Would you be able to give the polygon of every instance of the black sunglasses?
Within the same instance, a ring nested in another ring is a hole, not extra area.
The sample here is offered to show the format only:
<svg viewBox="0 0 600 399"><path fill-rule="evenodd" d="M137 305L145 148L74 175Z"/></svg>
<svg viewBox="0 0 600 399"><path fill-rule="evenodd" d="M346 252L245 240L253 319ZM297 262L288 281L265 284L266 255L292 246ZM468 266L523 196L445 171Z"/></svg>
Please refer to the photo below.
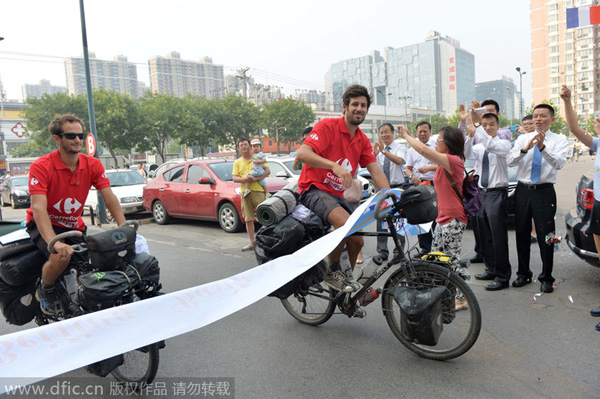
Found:
<svg viewBox="0 0 600 399"><path fill-rule="evenodd" d="M56 135L63 136L69 140L74 140L76 137L83 141L84 137L84 133L60 133Z"/></svg>

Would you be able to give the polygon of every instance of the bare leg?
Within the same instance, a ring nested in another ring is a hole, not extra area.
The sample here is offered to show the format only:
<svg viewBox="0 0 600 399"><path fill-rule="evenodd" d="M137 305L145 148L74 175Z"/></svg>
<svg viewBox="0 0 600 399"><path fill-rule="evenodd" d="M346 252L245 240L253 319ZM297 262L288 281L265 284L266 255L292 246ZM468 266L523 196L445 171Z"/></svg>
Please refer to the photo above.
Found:
<svg viewBox="0 0 600 399"><path fill-rule="evenodd" d="M247 221L245 222L247 233L249 237L250 243L252 246L254 243L254 237L255 229L254 222L253 220L251 221Z"/></svg>
<svg viewBox="0 0 600 399"><path fill-rule="evenodd" d="M333 262L339 262L339 261L345 245L347 249L349 258L349 260L353 271L356 263L357 256L364 244L363 236L351 236L344 239L332 252L329 256L329 259ZM341 207L337 207L331 211L327 217L327 221L336 229L344 225L350 215Z"/></svg>
<svg viewBox="0 0 600 399"><path fill-rule="evenodd" d="M50 286L54 285L55 280L63 273L69 263L70 258L62 258L57 254L51 254L47 262L43 265L42 272L42 281L46 286Z"/></svg>

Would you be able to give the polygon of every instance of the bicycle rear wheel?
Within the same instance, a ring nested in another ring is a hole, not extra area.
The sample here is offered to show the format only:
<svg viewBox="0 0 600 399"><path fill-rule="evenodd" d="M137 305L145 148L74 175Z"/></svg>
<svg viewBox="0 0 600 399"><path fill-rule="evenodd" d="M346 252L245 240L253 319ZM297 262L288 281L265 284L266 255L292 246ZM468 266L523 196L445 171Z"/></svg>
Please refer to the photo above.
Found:
<svg viewBox="0 0 600 399"><path fill-rule="evenodd" d="M138 389L152 382L156 376L158 370L159 360L159 349L158 344L152 344L123 354L124 360L123 364L115 369L111 373L116 380L125 384L134 389Z"/></svg>
<svg viewBox="0 0 600 399"><path fill-rule="evenodd" d="M447 360L455 358L467 352L475 343L479 335L481 327L481 311L477 300L473 292L461 277L444 267L433 264L419 262L413 266L414 274L407 276L402 268L398 270L390 276L385 285L382 303L384 314L390 328L403 345L420 356L436 360ZM394 297L395 287L403 287L423 288L446 287L446 292L442 300L442 310L443 330L436 346L422 345L405 339L401 333L401 314L400 307ZM466 309L457 311L455 307L455 298L464 298Z"/></svg>
<svg viewBox="0 0 600 399"><path fill-rule="evenodd" d="M306 289L302 288L287 298L281 300L283 306L294 318L304 324L315 326L322 324L329 320L334 312L336 304L333 300L334 295L334 291L322 282L315 281Z"/></svg>

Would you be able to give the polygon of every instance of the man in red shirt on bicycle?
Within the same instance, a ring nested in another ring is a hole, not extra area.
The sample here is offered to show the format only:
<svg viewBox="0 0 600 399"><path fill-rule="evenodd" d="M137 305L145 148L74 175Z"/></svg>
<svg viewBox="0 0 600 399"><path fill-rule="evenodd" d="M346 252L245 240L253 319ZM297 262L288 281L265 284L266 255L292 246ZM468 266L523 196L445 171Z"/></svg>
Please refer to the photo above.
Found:
<svg viewBox="0 0 600 399"><path fill-rule="evenodd" d="M84 122L72 114L57 115L49 125L49 132L58 147L56 151L41 157L31 164L29 174L29 189L31 197L31 206L27 211L27 229L32 241L48 258L42 269L42 279L36 295L40 302L41 310L46 314L54 316L57 312L58 293L54 283L70 263L74 252L70 245L81 242L84 238L71 238L55 244L56 254L49 254L47 247L48 242L57 235L64 232L76 230L85 233L86 227L81 216L89 190L93 185L101 194L107 207L119 226L126 221L118 200L112 191L103 166L99 160L80 153L84 138ZM73 263L88 260L78 257Z"/></svg>
<svg viewBox="0 0 600 399"><path fill-rule="evenodd" d="M315 213L325 222L330 224L336 229L344 225L352 212L343 195L345 189L351 187L353 177L360 165L368 169L372 178L380 189L390 189L389 182L377 164L370 141L358 126L364 121L371 103L371 98L366 88L359 85L351 85L342 95L344 116L340 118L332 118L324 119L317 123L298 151L296 159L304 164L298 184L301 203ZM344 239L329 255L330 264L324 279L325 283L338 291L351 292L358 290L360 286L341 271L339 262L344 246L346 246L351 266L353 270L357 257L364 243L362 236L353 235Z"/></svg>

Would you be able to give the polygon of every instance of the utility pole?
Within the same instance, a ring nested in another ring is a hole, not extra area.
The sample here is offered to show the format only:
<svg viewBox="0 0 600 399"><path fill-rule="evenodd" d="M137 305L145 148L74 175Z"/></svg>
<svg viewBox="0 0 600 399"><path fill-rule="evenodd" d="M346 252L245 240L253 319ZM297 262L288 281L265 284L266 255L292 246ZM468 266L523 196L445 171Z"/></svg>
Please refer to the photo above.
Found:
<svg viewBox="0 0 600 399"><path fill-rule="evenodd" d="M246 67L239 70L238 69L235 77L238 79L242 80L243 87L242 87L244 99L248 99L247 94L247 80L249 80L249 76L246 75L250 68Z"/></svg>
<svg viewBox="0 0 600 399"><path fill-rule="evenodd" d="M408 121L408 108L407 106L408 100L412 98L411 96L403 96L398 98L404 100L405 106L405 117L410 124L410 121Z"/></svg>

